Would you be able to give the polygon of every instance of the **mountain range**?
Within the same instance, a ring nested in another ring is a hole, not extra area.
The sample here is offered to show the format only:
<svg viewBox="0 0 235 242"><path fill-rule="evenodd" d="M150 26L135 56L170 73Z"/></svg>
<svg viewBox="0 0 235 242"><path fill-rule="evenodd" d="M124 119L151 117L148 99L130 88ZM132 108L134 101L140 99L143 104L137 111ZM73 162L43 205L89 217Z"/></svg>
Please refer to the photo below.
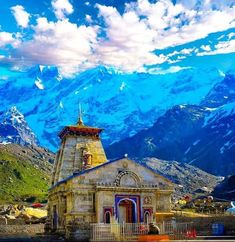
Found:
<svg viewBox="0 0 235 242"><path fill-rule="evenodd" d="M52 163L54 163L55 156L49 150L34 144L35 139L30 140L30 138L27 134L33 134L23 116L14 106L2 116L9 118L12 121L14 117L14 122L9 122L7 126L4 126L4 122L1 126L5 127L5 132L1 134L2 141L0 145L0 166L1 188L0 203L25 201L42 201L46 198L47 190L50 185L49 177L52 171ZM143 159L133 158L138 162L148 166L155 170L159 174L171 180L175 185L175 190L176 190L174 198L178 198L185 194L189 193L195 196L202 194L204 195L209 194L223 178L215 176L205 172L198 168L193 166L175 161L166 161L148 157ZM4 136L5 135L10 133L12 129L17 131L15 134Z"/></svg>
<svg viewBox="0 0 235 242"><path fill-rule="evenodd" d="M199 105L177 105L168 110L165 114L159 117L153 126L140 132L133 136L116 143L107 148L107 152L108 156L113 158L127 152L131 156L143 157L150 156L157 157L161 159L183 161L181 162L192 164L210 173L218 175L230 175L235 173L235 151L234 147L235 143L235 77L231 74L227 74L224 79L215 85L200 103Z"/></svg>
<svg viewBox="0 0 235 242"><path fill-rule="evenodd" d="M78 74L72 79L63 78L59 73L56 67L37 66L24 71L14 71L6 77L0 79L0 96L1 128L0 136L9 137L1 142L10 142L11 136L22 137L18 129L11 134L7 135L5 124L9 124L14 118L2 118L7 113L14 113L14 109L18 109L33 131L27 132L31 137L32 143L37 143L54 151L58 148L59 141L57 135L64 125L77 123L78 103L82 103L85 124L105 128L102 139L109 158L121 156L125 153L140 158L152 156L165 160L175 160L195 165L211 173L218 175L227 175L235 172L234 153L234 140L235 76L232 71L224 73L217 69L206 69L189 68L178 72L163 74L136 73L132 74L121 73L101 66Z"/></svg>
<svg viewBox="0 0 235 242"><path fill-rule="evenodd" d="M174 73L164 75L144 73L137 73L131 74L118 72L113 69L108 69L102 66L78 74L72 79L67 79L62 77L59 73L56 67L36 66L31 69L19 72L13 72L3 79L0 79L0 111L4 112L14 105L24 116L29 125L36 134L41 145L49 148L54 151L57 150L59 142L57 135L63 126L76 123L77 119L79 103L80 102L84 111L84 120L86 124L105 128L102 138L105 146L133 135L144 128L152 126L156 119L172 106L183 103L190 104L199 104L203 98L217 82L223 79L221 72L216 69L203 70L195 68L187 69Z"/></svg>

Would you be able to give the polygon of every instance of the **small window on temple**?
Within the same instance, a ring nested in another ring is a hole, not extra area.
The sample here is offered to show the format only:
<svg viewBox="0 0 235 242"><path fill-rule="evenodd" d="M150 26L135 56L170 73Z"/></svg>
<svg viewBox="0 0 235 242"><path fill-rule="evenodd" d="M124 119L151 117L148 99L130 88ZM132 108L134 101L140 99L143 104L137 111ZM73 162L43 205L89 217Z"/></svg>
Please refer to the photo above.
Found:
<svg viewBox="0 0 235 242"><path fill-rule="evenodd" d="M120 168L118 170L118 174L124 171L126 169Z"/></svg>

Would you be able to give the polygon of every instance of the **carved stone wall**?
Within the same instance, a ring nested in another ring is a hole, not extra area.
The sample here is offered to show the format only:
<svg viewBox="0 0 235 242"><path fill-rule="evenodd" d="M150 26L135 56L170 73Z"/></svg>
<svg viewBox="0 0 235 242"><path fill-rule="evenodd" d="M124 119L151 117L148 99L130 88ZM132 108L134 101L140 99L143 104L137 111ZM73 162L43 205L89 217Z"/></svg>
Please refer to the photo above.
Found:
<svg viewBox="0 0 235 242"><path fill-rule="evenodd" d="M161 212L162 211L170 211L171 207L171 194L168 193L168 194L163 193L159 192L156 197L156 205L157 211Z"/></svg>
<svg viewBox="0 0 235 242"><path fill-rule="evenodd" d="M140 207L138 221L143 221L144 217L144 212L149 212L154 222L156 218L156 212L166 211L170 211L170 200L172 191L169 183L163 178L142 166L140 166L132 161L125 158L108 164L84 173L73 177L65 182L60 183L49 192L49 211L48 224L51 229L53 226L53 209L55 205L58 212L58 231L66 233L67 238L72 238L81 239L88 235L89 223L100 223L104 222L104 211L108 210L112 211L112 221L116 220L117 205L115 197L131 198L138 197L138 207ZM78 162L81 157L81 148L85 147L89 150L97 144L91 142L91 146L85 142L81 146L81 141L77 145L77 139L64 143L65 151L58 154L58 161L62 161L56 164L57 169L62 168L61 171L67 172L71 169L76 167L74 161ZM68 167L63 164L63 156L67 153L69 149L75 150L69 154L73 154L66 157L66 161L72 166ZM55 177L59 175L55 172Z"/></svg>
<svg viewBox="0 0 235 242"><path fill-rule="evenodd" d="M89 167L93 167L103 163L107 161L107 159L102 145L100 140L96 138L90 137L83 137L85 136L78 137L70 136L66 136L65 140L62 141L61 149L58 153L57 158L55 163L53 179L52 184L54 184L59 181L71 175L75 172L79 172L83 169L84 157L84 149L88 150L91 156L89 156Z"/></svg>

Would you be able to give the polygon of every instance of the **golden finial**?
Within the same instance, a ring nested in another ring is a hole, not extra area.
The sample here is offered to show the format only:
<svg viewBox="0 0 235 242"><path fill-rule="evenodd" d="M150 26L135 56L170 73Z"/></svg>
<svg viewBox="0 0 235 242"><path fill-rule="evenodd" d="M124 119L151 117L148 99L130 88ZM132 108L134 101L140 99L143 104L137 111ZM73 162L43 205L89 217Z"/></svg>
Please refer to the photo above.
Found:
<svg viewBox="0 0 235 242"><path fill-rule="evenodd" d="M77 125L83 125L82 114L82 110L80 102L79 105L79 115Z"/></svg>

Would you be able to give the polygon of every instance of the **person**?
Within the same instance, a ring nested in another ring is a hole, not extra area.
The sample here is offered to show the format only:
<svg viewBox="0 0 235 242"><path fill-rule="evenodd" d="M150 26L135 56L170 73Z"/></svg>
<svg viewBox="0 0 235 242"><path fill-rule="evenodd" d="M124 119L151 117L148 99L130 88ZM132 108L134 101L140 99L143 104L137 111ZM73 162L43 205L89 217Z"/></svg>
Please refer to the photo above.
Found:
<svg viewBox="0 0 235 242"><path fill-rule="evenodd" d="M158 234L156 235L160 234L160 230L158 226L153 224L154 223L150 223L149 226L149 230L148 234Z"/></svg>
<svg viewBox="0 0 235 242"><path fill-rule="evenodd" d="M175 231L177 226L176 222L176 218L174 217L173 217L171 222L172 224L173 231Z"/></svg>

